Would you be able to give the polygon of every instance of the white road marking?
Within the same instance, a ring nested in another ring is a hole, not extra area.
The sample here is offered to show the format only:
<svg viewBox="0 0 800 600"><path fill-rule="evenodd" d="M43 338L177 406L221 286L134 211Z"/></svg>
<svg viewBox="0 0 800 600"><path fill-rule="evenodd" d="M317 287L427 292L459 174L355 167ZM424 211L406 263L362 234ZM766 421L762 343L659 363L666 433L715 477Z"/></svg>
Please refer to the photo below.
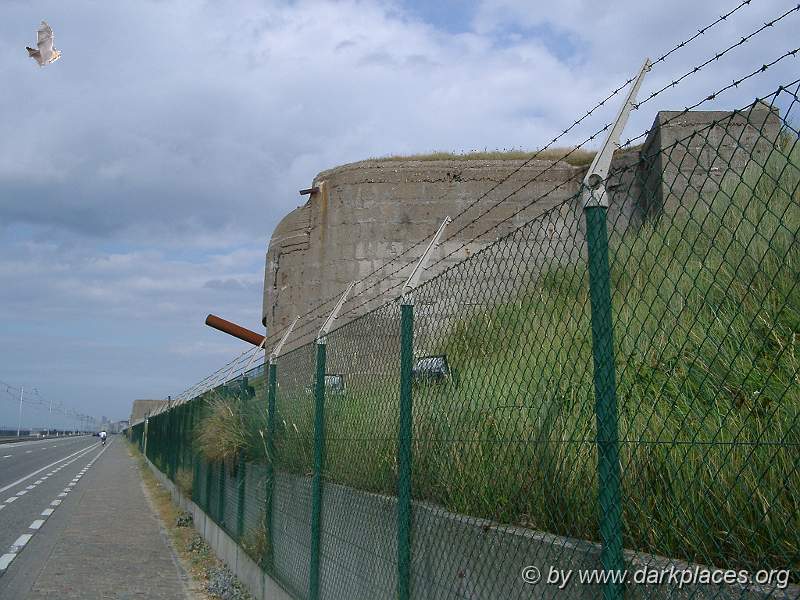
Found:
<svg viewBox="0 0 800 600"><path fill-rule="evenodd" d="M4 455L3 458L9 458L13 457L13 455Z"/></svg>
<svg viewBox="0 0 800 600"><path fill-rule="evenodd" d="M95 445L79 451L39 470L4 488L0 489L0 493L11 487L56 464L64 463L46 476L26 488L32 489L48 477L78 459L81 453L88 454ZM14 559L19 551L24 548L34 534L22 534L9 549L8 553L0 556L0 574L5 571ZM64 498L80 478L94 463L107 448L105 447L86 465L79 475L68 484L64 491L58 494L59 498ZM35 532L43 526L45 519L37 519L32 522L29 528ZM46 518L53 514L55 508L45 508L40 515ZM14 496L10 498L5 502L13 502L20 496L26 494L28 490L21 490ZM57 498L51 502L50 506L59 506L63 500ZM73 456L77 457L66 463L62 462ZM0 510L6 506L0 504Z"/></svg>
<svg viewBox="0 0 800 600"><path fill-rule="evenodd" d="M18 498L16 496L12 496L5 501L7 504L16 501Z"/></svg>
<svg viewBox="0 0 800 600"><path fill-rule="evenodd" d="M33 485L28 485L30 486L26 486L26 490L31 490L35 488L37 486Z"/></svg>
<svg viewBox="0 0 800 600"><path fill-rule="evenodd" d="M40 479L36 481L35 481L33 485L37 485L41 484L44 479L43 477L42 479Z"/></svg>
<svg viewBox="0 0 800 600"><path fill-rule="evenodd" d="M27 450L26 453L32 453L32 450Z"/></svg>
<svg viewBox="0 0 800 600"><path fill-rule="evenodd" d="M9 550L10 553L16 553L25 546L32 537L32 534L23 534L16 540Z"/></svg>
<svg viewBox="0 0 800 600"><path fill-rule="evenodd" d="M83 448L72 454L60 459L25 476L12 483L0 488L0 493L5 491L37 475L41 472L46 470L75 456L85 452L87 453L96 447L97 443L96 443L86 448Z"/></svg>

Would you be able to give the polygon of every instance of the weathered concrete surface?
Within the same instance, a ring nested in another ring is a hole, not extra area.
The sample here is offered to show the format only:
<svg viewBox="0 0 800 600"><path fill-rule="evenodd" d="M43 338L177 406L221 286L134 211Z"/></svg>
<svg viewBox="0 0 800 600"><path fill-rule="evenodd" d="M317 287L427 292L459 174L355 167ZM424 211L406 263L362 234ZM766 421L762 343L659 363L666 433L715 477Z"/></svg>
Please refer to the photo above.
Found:
<svg viewBox="0 0 800 600"><path fill-rule="evenodd" d="M138 399L133 401L129 423L135 423L144 419L147 414L152 414L166 406L167 401L163 400Z"/></svg>
<svg viewBox="0 0 800 600"><path fill-rule="evenodd" d="M578 194L587 166L573 166L562 161L478 160L453 159L449 160L372 160L346 165L318 174L312 184L320 189L276 226L267 252L262 317L269 333L268 346L276 343L278 334L299 314L305 314L323 300L332 299L303 319L285 351L311 340L349 282L376 272L353 290L360 298L345 304L338 326L382 304L399 293L399 286L410 274L410 267L400 268L421 255L428 240L446 215L461 215L445 232L454 238L440 246L422 280L428 280L548 211L559 211L556 219L549 214L542 222L542 236L566 241L583 237L582 214ZM609 223L618 231L640 224L647 218L716 190L724 173L741 173L748 164L761 162L773 146L781 125L776 111L759 104L753 110L742 112L659 112L645 145L616 154L607 185L610 200ZM494 275L503 284L510 279L496 266ZM549 257L573 260L574 256Z"/></svg>
<svg viewBox="0 0 800 600"><path fill-rule="evenodd" d="M665 211L672 214L692 203L686 201L712 196L718 190L725 176L739 176L749 165L762 166L777 143L782 123L778 110L759 102L751 110L742 112L708 111L692 111L688 112L660 111L642 150L642 166L643 192L639 202L643 215L652 215Z"/></svg>
<svg viewBox="0 0 800 600"><path fill-rule="evenodd" d="M542 582L536 585L523 582L521 575L523 567L534 566L545 576L550 569L601 569L599 543L559 536L452 513L430 503L414 502L412 529L412 580L413 598L509 600L533 597L559 599L593 599L603 596L599 585L578 585L576 573L564 589ZM325 600L388 600L396 597L396 497L365 492L326 482L323 487L320 575L320 599ZM193 515L195 526L218 555L248 588L255 598L270 600L305 596L308 585L311 539L311 478L277 472L274 493L273 533L274 573L280 582L264 573L221 527L185 496L155 467L149 463L161 483L171 492L176 503ZM783 590L773 587L750 585L687 585L681 588L667 583L660 585L628 585L625 597L632 600L644 599L706 600L726 598L745 600L800 598L800 588L792 585ZM628 570L647 568L662 570L702 567L682 561L628 551L624 553ZM248 483L263 488L263 466L248 464ZM251 496L253 505L259 505L263 496Z"/></svg>

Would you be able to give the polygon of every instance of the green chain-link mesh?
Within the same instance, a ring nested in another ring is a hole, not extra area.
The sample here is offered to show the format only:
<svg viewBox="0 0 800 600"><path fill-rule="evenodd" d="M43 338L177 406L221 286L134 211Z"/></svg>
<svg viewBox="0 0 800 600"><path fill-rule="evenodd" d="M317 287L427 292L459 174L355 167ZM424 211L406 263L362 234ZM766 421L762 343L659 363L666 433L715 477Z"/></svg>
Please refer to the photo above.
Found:
<svg viewBox="0 0 800 600"><path fill-rule="evenodd" d="M279 357L267 372L261 367L148 420L146 456L172 479L289 592L299 598L537 598L541 597L716 598L800 597L800 248L800 144L792 122L799 102L796 82L758 104L674 134L675 139L614 169L606 183L611 207L584 210L578 196L555 202L540 198L538 213L509 234L417 288L409 298L384 305L332 331L321 344L308 344ZM645 568L787 570L783 583L699 585L637 585L632 571ZM627 584L579 584L577 569L628 568ZM536 567L545 580L552 569L577 570L564 592L544 582L533 585L522 578L525 567ZM144 450L145 423L131 427L131 440ZM684 116L666 114L661 131Z"/></svg>

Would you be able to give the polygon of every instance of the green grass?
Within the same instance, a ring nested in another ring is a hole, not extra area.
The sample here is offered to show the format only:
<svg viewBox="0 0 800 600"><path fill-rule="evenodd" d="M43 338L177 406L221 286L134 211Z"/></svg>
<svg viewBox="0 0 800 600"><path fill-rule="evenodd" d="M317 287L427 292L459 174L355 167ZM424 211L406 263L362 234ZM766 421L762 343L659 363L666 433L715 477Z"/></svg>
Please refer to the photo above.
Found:
<svg viewBox="0 0 800 600"><path fill-rule="evenodd" d="M393 155L378 157L371 160L385 161L394 160L421 161L454 160L528 160L532 158L539 160L562 160L574 166L582 166L590 164L596 153L580 149L564 148L550 148L545 150L537 151L510 150L498 151L474 151L462 153L455 153L444 151L436 151L427 153L404 155Z"/></svg>
<svg viewBox="0 0 800 600"><path fill-rule="evenodd" d="M612 241L612 259L626 547L716 565L781 566L800 549L800 479L797 472L800 437L798 362L800 291L798 287L798 155L788 158L773 157L765 172L750 168L742 180L732 178L712 201L669 216ZM440 345L461 372L460 388L421 388L415 400L414 495L454 511L586 539L598 539L590 324L585 264L555 268L543 274L529 294L463 322ZM385 392L348 392L353 405L340 401L328 411L328 476L355 487L392 493L394 477L395 384L387 381ZM292 421L299 431L310 425L309 410ZM346 440L348 452L336 452L339 438Z"/></svg>
<svg viewBox="0 0 800 600"><path fill-rule="evenodd" d="M789 156L774 152L766 168L752 168L725 181L718 193L688 207L685 200L642 227L611 239L625 547L719 567L786 568L800 555L800 254L796 238L800 227L800 151ZM417 387L414 402L414 496L452 511L562 535L598 541L598 520L594 400L589 303L586 264L554 265L531 282L525 294L476 312L449 330L438 345L460 372L460 385ZM394 494L396 474L397 379L384 377L349 378L348 393L326 401L326 479L366 490ZM279 372L304 372L305 382L280 386L276 465L283 470L306 474L311 472L313 444L313 400L305 388L313 373L311 350L301 349L279 363ZM263 442L250 431L248 453L263 457ZM336 351L336 332L329 339L329 354ZM388 350L376 344L375 357Z"/></svg>
<svg viewBox="0 0 800 600"><path fill-rule="evenodd" d="M721 566L780 567L800 551L800 321L798 153L789 158L774 157L766 170L749 169L742 180L733 177L707 206L704 202L611 241L611 250L626 547ZM469 423L467 436L452 416L419 415L424 438L473 437L474 443L432 443L417 459L421 490L454 510L587 539L598 539L592 378L590 369L591 346L586 267L580 264L545 272L534 293L467 322L441 346L457 365L465 365L462 388L452 398L442 395L433 402L468 407L458 418ZM526 408L485 412L492 402ZM524 444L492 443L499 440L527 440Z"/></svg>

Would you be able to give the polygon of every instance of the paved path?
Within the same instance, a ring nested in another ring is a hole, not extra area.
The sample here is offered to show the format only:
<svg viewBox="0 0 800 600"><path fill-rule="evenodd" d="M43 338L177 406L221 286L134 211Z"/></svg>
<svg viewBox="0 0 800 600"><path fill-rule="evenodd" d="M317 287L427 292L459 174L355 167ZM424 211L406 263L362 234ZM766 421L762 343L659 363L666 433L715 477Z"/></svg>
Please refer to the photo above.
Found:
<svg viewBox="0 0 800 600"><path fill-rule="evenodd" d="M186 578L173 555L160 524L144 494L135 461L129 454L122 436L112 436L110 445L103 452L95 452L78 462L72 488L38 529L29 533L34 534L0 577L0 598L36 600L51 599L179 599L188 598L185 582Z"/></svg>

